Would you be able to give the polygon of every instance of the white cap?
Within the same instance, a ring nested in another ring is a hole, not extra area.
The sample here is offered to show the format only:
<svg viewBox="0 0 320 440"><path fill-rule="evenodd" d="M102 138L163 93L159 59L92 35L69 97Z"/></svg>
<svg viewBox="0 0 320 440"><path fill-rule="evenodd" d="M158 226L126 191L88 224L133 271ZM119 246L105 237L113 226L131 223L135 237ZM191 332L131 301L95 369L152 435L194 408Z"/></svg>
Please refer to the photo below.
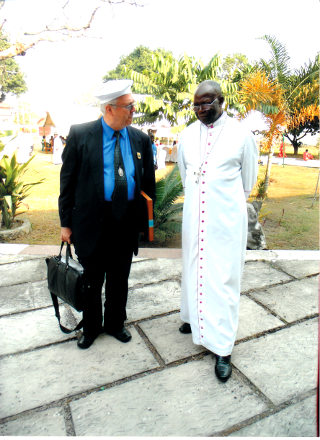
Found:
<svg viewBox="0 0 320 440"><path fill-rule="evenodd" d="M101 104L107 103L121 96L131 93L131 87L134 81L130 80L110 80L103 84L103 85L98 92L96 96L99 100Z"/></svg>

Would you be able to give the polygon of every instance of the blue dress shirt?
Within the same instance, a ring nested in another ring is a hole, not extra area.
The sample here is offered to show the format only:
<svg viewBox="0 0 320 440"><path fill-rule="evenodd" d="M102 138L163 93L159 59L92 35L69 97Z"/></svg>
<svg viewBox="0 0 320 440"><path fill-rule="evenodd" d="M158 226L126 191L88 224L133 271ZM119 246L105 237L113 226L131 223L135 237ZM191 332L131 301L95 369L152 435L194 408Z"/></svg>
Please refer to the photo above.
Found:
<svg viewBox="0 0 320 440"><path fill-rule="evenodd" d="M104 195L106 201L112 201L111 197L114 189L114 152L116 140L114 136L114 131L111 127L107 125L103 118L101 118L103 130L103 152L104 174ZM127 178L128 200L133 200L135 191L135 170L131 147L127 129L126 127L120 131L120 147L123 159L126 177Z"/></svg>

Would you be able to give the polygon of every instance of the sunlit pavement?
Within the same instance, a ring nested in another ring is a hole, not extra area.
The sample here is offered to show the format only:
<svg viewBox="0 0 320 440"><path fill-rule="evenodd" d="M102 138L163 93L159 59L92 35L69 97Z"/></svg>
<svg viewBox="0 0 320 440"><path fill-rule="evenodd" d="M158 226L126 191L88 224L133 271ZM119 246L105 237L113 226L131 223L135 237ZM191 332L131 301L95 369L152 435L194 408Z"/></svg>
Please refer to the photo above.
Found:
<svg viewBox="0 0 320 440"><path fill-rule="evenodd" d="M191 335L182 335L178 330L180 323L179 313L181 270L181 249L141 249L138 258L134 259L130 276L127 324L133 339L126 345L102 333L88 350L79 350L76 344L77 335L64 335L59 329L47 288L45 256L59 253L57 246L0 245L0 330L2 336L0 350L0 434L14 436L241 436L287 437L296 436L316 436L317 352L319 251L248 251L243 280L240 311L240 321L236 345L232 355L233 373L227 384L220 383L215 376L213 355L192 342ZM62 305L63 324L73 326L81 316Z"/></svg>
<svg viewBox="0 0 320 440"><path fill-rule="evenodd" d="M320 166L320 160L315 160L317 159L305 161L302 159L292 158L288 157L284 158L284 159L273 155L272 159L272 163L284 166L289 165L299 166L313 168L319 168ZM264 166L267 164L267 156L262 156L259 158Z"/></svg>

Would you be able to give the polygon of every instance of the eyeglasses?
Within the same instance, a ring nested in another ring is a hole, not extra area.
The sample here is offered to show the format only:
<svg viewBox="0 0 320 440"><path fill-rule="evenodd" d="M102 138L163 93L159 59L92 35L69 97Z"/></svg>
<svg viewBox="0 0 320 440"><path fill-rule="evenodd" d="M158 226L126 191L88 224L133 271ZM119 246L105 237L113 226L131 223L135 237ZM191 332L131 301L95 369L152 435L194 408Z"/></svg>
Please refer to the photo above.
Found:
<svg viewBox="0 0 320 440"><path fill-rule="evenodd" d="M218 99L219 98L215 98L211 103L206 103L198 105L193 105L193 109L196 113L197 112L201 109L204 110L210 110L213 105Z"/></svg>
<svg viewBox="0 0 320 440"><path fill-rule="evenodd" d="M133 104L125 105L109 104L110 105L115 107L119 107L124 108L130 111L132 111L136 105L136 103L131 103Z"/></svg>

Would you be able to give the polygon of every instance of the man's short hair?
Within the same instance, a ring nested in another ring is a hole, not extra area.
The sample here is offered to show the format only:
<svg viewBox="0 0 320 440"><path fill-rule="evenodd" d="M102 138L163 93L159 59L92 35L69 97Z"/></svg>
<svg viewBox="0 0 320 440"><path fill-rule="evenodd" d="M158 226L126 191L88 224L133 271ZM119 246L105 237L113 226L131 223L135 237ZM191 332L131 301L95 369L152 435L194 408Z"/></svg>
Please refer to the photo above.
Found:
<svg viewBox="0 0 320 440"><path fill-rule="evenodd" d="M103 115L105 114L105 110L106 106L111 104L116 105L118 100L118 98L117 98L115 99L114 99L108 102L103 102L105 103L100 104L100 109Z"/></svg>
<svg viewBox="0 0 320 440"><path fill-rule="evenodd" d="M222 92L220 84L218 82L211 80L205 80L199 84L195 92L196 95L198 91L203 88L209 88L216 91L216 92L222 96Z"/></svg>

